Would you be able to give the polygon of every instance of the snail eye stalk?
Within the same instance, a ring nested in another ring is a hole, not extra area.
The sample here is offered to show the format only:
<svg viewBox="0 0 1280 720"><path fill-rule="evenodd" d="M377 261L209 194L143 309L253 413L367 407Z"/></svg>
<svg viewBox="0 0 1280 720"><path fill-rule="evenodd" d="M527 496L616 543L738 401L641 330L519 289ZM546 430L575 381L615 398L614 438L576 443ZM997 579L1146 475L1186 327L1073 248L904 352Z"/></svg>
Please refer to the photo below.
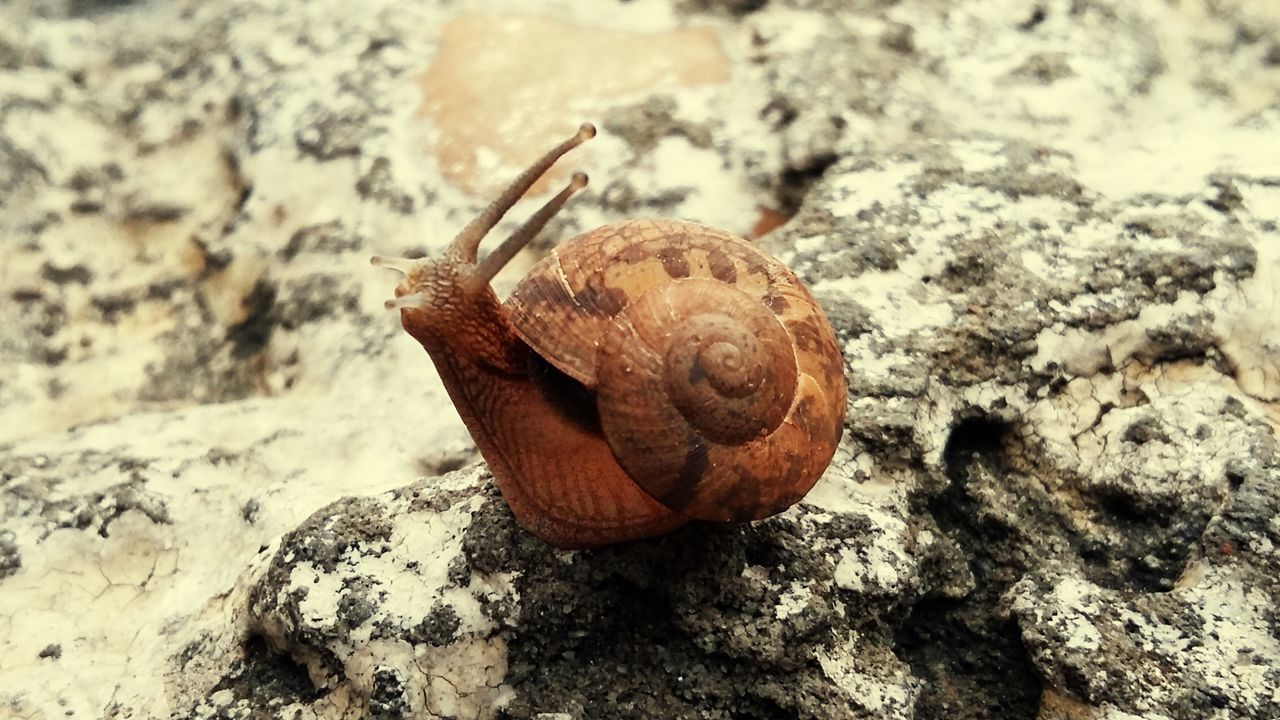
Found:
<svg viewBox="0 0 1280 720"><path fill-rule="evenodd" d="M475 263L477 257L479 244L487 233L494 227L505 214L560 157L595 136L596 128L589 123L584 123L576 133L553 148L522 173L488 206L460 232L450 247L450 253L467 262Z"/></svg>
<svg viewBox="0 0 1280 720"><path fill-rule="evenodd" d="M564 205L573 194L587 186L589 180L585 173L577 172L563 190L545 204L507 239L481 262L471 278L471 282L476 286L487 285L498 272L545 227L548 222Z"/></svg>

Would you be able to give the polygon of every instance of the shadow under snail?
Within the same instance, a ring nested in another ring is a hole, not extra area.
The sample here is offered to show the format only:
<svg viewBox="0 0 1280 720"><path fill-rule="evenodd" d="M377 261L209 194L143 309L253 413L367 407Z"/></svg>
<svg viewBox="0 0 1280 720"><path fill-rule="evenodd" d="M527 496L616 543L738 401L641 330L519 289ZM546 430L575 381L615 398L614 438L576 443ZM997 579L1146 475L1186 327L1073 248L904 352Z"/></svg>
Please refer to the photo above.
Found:
<svg viewBox="0 0 1280 720"><path fill-rule="evenodd" d="M596 134L589 123L535 162L459 233L442 257L422 260L374 257L372 264L397 270L404 276L387 308L400 310L402 326L430 355L452 400L520 525L547 542L561 548L583 548L661 535L694 519L737 523L771 516L798 502L823 474L841 437L845 407L843 363L833 330L815 299L787 267L748 242L722 230L680 220L633 220L598 227L561 245L536 264L501 304L489 282L588 181L582 172L483 260L477 260L479 242L558 158Z"/></svg>

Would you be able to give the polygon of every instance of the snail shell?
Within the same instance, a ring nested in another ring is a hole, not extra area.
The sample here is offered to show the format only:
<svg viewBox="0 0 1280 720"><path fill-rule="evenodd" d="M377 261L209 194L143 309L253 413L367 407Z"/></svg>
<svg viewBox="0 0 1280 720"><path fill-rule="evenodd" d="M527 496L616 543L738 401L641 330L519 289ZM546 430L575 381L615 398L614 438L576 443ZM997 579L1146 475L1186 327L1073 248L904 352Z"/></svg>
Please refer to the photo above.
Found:
<svg viewBox="0 0 1280 720"><path fill-rule="evenodd" d="M731 233L691 222L668 220L635 220L600 227L559 246L534 266L505 303L516 332L539 356L595 394L600 425L617 462L644 491L671 510L684 516L715 521L747 521L772 515L801 500L827 467L842 434L845 403L843 363L832 328L817 302L785 265Z"/></svg>

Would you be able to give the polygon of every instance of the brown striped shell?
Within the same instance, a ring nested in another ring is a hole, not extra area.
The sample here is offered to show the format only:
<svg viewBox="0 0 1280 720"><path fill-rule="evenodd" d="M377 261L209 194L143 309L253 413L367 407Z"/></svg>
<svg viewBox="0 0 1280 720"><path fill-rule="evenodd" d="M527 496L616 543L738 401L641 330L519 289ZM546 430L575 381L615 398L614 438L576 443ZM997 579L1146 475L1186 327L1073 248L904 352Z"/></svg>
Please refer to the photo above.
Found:
<svg viewBox="0 0 1280 720"><path fill-rule="evenodd" d="M787 267L749 243L722 230L684 221L636 220L600 227L557 247L531 270L505 303L515 329L536 353L595 393L602 431L619 464L644 491L675 512L703 520L744 521L770 516L799 501L827 468L841 435L845 408L843 364L833 331L817 302Z"/></svg>

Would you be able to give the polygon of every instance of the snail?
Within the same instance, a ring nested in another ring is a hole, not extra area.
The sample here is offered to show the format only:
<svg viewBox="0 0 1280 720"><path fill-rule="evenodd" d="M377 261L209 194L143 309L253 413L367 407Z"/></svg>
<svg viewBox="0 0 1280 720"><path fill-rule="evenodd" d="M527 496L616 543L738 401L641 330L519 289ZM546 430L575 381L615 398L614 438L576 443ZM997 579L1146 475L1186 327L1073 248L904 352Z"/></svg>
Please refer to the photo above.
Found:
<svg viewBox="0 0 1280 720"><path fill-rule="evenodd" d="M588 181L581 172L482 261L477 259L480 241L523 194L564 154L596 134L586 125L538 159L458 234L442 256L434 259L372 257L372 264L396 270L403 276L386 308L399 310L402 327L425 348L518 523L541 539L560 548L584 548L656 536L694 520L743 522L771 516L798 502L823 474L841 438L845 408L843 363L832 328L815 299L786 266L736 235L688 221L635 219L599 227L558 246L535 265L501 304L489 282Z"/></svg>

